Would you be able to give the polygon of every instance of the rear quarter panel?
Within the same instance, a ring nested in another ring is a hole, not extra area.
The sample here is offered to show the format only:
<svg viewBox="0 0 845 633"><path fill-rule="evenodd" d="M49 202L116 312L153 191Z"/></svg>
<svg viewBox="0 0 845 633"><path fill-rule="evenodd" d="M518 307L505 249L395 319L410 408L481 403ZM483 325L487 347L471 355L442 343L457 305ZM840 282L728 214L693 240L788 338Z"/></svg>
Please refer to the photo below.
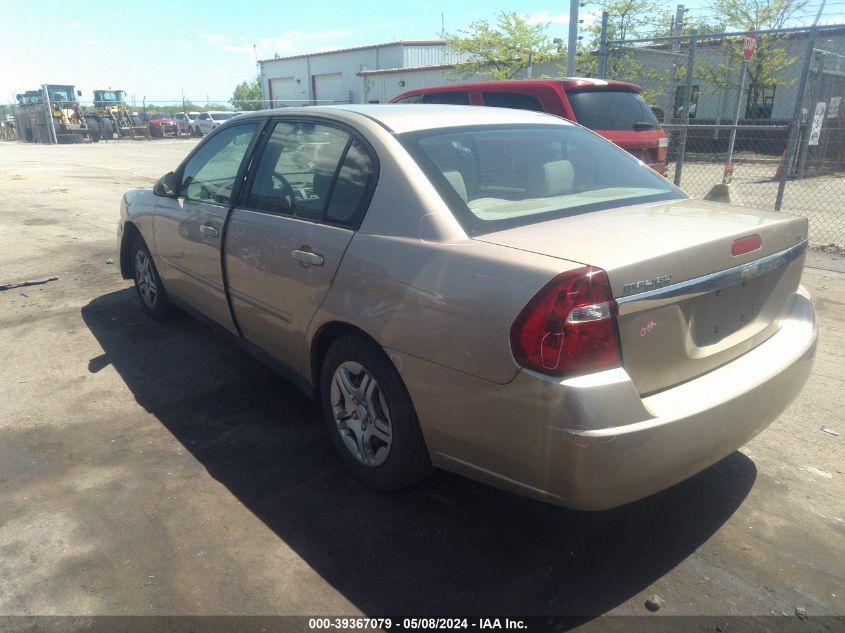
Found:
<svg viewBox="0 0 845 633"><path fill-rule="evenodd" d="M578 266L574 263L467 239L447 244L414 239L358 234L352 240L330 292L310 328L312 334L326 323L337 321L353 324L368 333L384 347L493 382L503 384L512 380L519 370L510 347L510 328L520 312L534 295L559 272Z"/></svg>

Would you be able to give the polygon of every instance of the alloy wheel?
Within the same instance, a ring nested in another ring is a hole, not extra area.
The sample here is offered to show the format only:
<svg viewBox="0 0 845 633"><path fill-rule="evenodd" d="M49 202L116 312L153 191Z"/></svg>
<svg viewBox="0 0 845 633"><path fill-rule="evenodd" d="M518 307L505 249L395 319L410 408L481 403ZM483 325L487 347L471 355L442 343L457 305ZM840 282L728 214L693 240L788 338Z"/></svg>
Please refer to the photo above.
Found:
<svg viewBox="0 0 845 633"><path fill-rule="evenodd" d="M358 462L370 467L377 467L384 463L389 456L392 443L392 426L389 409L381 389L374 376L361 363L346 361L338 366L333 376L331 386L331 402L333 418L345 446Z"/></svg>
<svg viewBox="0 0 845 633"><path fill-rule="evenodd" d="M150 309L154 309L158 299L158 291L155 279L155 276L149 256L144 250L137 250L135 258L135 278L139 293L145 305Z"/></svg>

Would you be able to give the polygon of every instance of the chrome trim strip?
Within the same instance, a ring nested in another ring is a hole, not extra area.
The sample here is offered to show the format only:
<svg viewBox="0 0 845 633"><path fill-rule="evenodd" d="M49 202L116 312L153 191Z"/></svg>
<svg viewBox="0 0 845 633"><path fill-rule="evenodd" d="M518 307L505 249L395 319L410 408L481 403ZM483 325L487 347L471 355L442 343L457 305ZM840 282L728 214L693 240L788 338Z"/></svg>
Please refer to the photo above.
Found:
<svg viewBox="0 0 845 633"><path fill-rule="evenodd" d="M229 290L233 297L238 299L275 317L281 320L289 323L292 322L292 318L290 314L282 310L275 308L244 293L230 287Z"/></svg>
<svg viewBox="0 0 845 633"><path fill-rule="evenodd" d="M161 257L167 265L188 276L209 286L222 293L224 292L223 285L204 275L198 273L188 268L174 260L174 259L163 256Z"/></svg>
<svg viewBox="0 0 845 633"><path fill-rule="evenodd" d="M758 277L790 263L802 255L807 249L809 241L805 240L796 245L756 260L717 272L667 286L637 294L617 298L616 301L619 306L641 301L671 299L683 296L701 294L723 289Z"/></svg>

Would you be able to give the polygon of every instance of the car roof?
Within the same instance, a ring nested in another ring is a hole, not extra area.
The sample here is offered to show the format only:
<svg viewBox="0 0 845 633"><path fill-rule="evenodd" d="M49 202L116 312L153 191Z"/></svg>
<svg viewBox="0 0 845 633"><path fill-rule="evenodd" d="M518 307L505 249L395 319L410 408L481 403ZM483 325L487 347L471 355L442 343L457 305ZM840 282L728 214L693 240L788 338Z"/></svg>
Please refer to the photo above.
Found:
<svg viewBox="0 0 845 633"><path fill-rule="evenodd" d="M533 111L502 108L420 104L345 104L343 105L290 107L259 111L242 115L238 119L277 115L296 116L317 114L347 121L356 115L367 118L396 134L415 131L452 127L481 125L531 124L572 125L574 124L556 116Z"/></svg>
<svg viewBox="0 0 845 633"><path fill-rule="evenodd" d="M629 82L583 77L558 77L560 78L537 79L530 79L471 82L448 84L410 90L405 92L398 96L439 92L452 92L462 90L474 90L507 89L520 88L526 91L537 87L554 86L562 86L564 90L570 90L604 88L611 90L617 90L638 92L642 90L641 86Z"/></svg>

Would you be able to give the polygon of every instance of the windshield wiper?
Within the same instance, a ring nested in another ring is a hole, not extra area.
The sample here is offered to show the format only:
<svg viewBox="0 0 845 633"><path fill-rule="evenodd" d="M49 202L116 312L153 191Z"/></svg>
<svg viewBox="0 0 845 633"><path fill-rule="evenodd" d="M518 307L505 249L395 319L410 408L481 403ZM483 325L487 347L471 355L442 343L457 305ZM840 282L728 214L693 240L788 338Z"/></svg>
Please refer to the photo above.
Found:
<svg viewBox="0 0 845 633"><path fill-rule="evenodd" d="M644 121L638 121L633 124L633 128L636 130L641 130L654 129L658 127L658 124L650 122Z"/></svg>

